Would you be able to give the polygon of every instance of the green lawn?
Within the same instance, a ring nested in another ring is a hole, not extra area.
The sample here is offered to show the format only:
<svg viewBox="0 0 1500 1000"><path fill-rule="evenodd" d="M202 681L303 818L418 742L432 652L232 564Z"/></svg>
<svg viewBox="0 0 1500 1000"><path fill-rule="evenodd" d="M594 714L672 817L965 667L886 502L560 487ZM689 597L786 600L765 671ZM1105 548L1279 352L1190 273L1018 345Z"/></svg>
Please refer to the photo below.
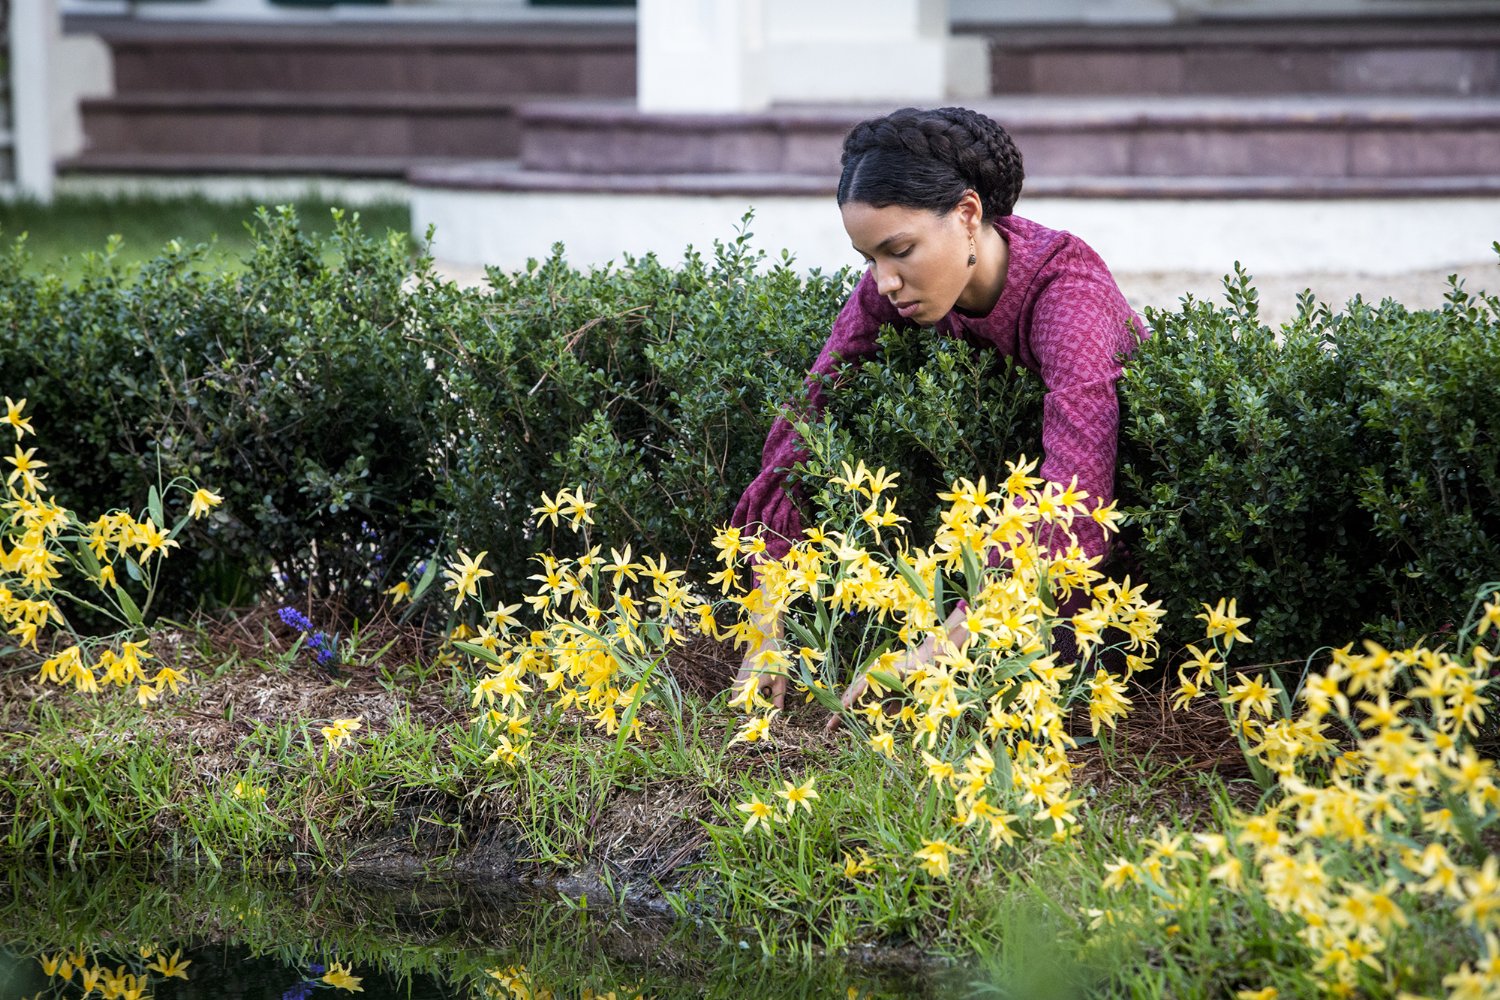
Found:
<svg viewBox="0 0 1500 1000"><path fill-rule="evenodd" d="M103 253L112 237L119 237L116 261L128 270L154 257L170 240L209 245L208 262L230 268L237 267L252 245L250 230L258 203L252 200L214 201L199 195L174 197L142 196L60 195L49 206L30 201L0 202L0 239L7 243L24 235L29 256L28 269L36 273L53 273L67 280L75 279L84 271L86 255ZM357 208L366 231L378 233L389 229L407 233L409 226L408 206L393 200ZM305 198L292 201L307 232L321 234L331 229L330 211L337 203L321 198Z"/></svg>

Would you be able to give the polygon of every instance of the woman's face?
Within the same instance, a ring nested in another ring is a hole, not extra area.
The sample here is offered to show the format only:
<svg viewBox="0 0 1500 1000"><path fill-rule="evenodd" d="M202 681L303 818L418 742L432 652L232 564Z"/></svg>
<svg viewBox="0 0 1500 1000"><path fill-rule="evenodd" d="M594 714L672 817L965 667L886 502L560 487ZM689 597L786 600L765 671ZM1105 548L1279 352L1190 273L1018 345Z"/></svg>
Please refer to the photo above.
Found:
<svg viewBox="0 0 1500 1000"><path fill-rule="evenodd" d="M966 197L957 207L942 215L929 210L892 205L878 208L862 202L848 201L841 208L844 226L856 250L865 258L880 293L890 299L903 317L925 326L933 324L962 302L976 270L968 265L972 236L980 223L978 199Z"/></svg>

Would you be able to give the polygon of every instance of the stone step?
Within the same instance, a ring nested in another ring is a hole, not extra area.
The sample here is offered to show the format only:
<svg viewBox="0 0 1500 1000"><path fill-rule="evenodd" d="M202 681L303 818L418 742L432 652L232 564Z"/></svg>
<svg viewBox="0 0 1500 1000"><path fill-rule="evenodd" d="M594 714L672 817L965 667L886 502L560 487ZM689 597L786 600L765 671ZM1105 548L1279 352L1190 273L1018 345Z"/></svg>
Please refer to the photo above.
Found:
<svg viewBox="0 0 1500 1000"><path fill-rule="evenodd" d="M396 176L415 163L515 156L520 148L516 104L551 97L632 97L635 85L634 31L627 25L462 22L388 25L171 23L124 19L73 19L71 26L99 34L113 51L116 94L81 102L85 150L59 167L74 170L145 170L234 172L299 170L274 164L316 164L322 172L352 176Z"/></svg>
<svg viewBox="0 0 1500 1000"><path fill-rule="evenodd" d="M1442 197L1500 197L1500 176L1494 173L1435 177L1317 177L1293 175L1229 176L1029 175L1024 186L1026 197L1114 200L1321 199ZM832 200L836 193L836 174L748 173L594 173L527 170L514 160L417 164L407 171L407 179L418 188L453 191L523 193L571 193L639 196L669 195L698 197L725 196L752 198L814 197Z"/></svg>
<svg viewBox="0 0 1500 1000"><path fill-rule="evenodd" d="M364 178L404 178L410 170L425 165L451 165L454 161L417 159L407 155L397 156L343 152L314 154L306 153L186 153L167 151L135 151L131 152L90 152L59 162L59 173L151 175L155 176L246 175Z"/></svg>
<svg viewBox="0 0 1500 1000"><path fill-rule="evenodd" d="M955 24L956 33L986 38L990 46L992 91L996 94L1100 95L1221 95L1344 94L1427 96L1500 95L1500 15L1391 19L1364 17L1288 24L1220 19L1147 26L1006 27Z"/></svg>
<svg viewBox="0 0 1500 1000"><path fill-rule="evenodd" d="M113 51L116 93L280 92L312 94L378 92L505 97L521 94L631 96L635 86L635 38L630 26L592 25L559 26L480 22L392 25L328 24L270 25L151 23L124 19L90 25Z"/></svg>
<svg viewBox="0 0 1500 1000"><path fill-rule="evenodd" d="M246 163L261 157L319 158L340 174L368 173L372 164L383 164L378 174L400 173L404 166L422 160L507 157L515 155L520 143L515 101L487 96L380 93L303 94L228 92L224 93L147 93L83 102L82 109L88 148L68 167L113 169L106 164L132 161L144 164L155 156L175 157L179 163L201 162L204 169L220 169L238 155Z"/></svg>
<svg viewBox="0 0 1500 1000"><path fill-rule="evenodd" d="M970 102L1005 125L1019 144L1030 177L1153 177L1370 179L1476 177L1492 175L1500 161L1500 99L1296 98L1152 98L1016 98ZM747 174L836 176L843 135L857 120L889 109L870 107L780 107L764 113L718 116L641 114L628 102L574 101L520 105L520 169L536 174Z"/></svg>

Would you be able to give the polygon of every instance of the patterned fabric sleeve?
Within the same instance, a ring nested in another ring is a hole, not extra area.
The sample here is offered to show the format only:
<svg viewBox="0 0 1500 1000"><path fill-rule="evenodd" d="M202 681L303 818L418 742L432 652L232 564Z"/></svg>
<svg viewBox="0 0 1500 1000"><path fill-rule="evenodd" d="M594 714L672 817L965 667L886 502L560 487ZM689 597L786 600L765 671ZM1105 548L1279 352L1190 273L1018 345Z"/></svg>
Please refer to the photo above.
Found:
<svg viewBox="0 0 1500 1000"><path fill-rule="evenodd" d="M804 499L786 485L787 471L806 457L795 429L786 418L778 418L773 424L763 448L760 472L741 496L730 523L759 534L765 542L768 556L779 560L802 533L803 526L799 505ZM872 275L867 272L843 307L832 328L832 332L811 370L801 412L809 417L821 412L824 400L820 377L833 373L841 364L873 355L877 349L877 333L884 324L900 325L904 322L889 301L876 290Z"/></svg>
<svg viewBox="0 0 1500 1000"><path fill-rule="evenodd" d="M1076 477L1079 488L1088 492L1090 510L1114 501L1119 415L1116 386L1121 373L1121 357L1135 349L1141 324L1100 262L1099 267L1060 268L1036 300L1030 329L1029 348L1047 391L1043 403L1043 462L1038 474L1049 481L1065 487ZM1090 517L1076 519L1072 528L1081 549L1089 556L1104 556L1109 543L1101 526Z"/></svg>

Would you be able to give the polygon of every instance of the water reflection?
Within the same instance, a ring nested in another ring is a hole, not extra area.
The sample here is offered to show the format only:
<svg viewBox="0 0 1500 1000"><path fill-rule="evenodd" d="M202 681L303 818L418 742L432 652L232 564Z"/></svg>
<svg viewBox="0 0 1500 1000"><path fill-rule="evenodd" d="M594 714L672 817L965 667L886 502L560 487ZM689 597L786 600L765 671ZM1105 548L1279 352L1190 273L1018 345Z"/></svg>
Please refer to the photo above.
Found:
<svg viewBox="0 0 1500 1000"><path fill-rule="evenodd" d="M0 873L0 1000L101 997L105 1000L232 998L239 1000L439 1000L694 997L886 997L927 995L914 970L784 955L768 958L738 942L723 942L655 910L579 905L548 892L438 881L400 883L368 877L314 880L179 870L143 872L124 869L60 872L26 868Z"/></svg>

